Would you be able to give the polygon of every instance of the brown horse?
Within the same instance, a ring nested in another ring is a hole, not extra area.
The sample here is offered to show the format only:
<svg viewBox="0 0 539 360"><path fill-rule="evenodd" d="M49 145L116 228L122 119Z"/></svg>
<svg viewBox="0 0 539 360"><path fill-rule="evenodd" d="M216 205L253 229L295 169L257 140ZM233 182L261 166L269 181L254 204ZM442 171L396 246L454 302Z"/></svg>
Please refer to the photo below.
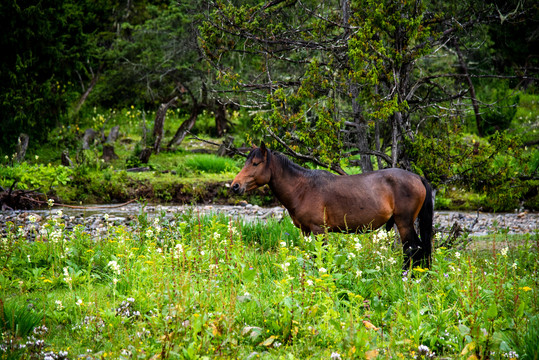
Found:
<svg viewBox="0 0 539 360"><path fill-rule="evenodd" d="M338 232L354 232L377 229L385 224L388 231L396 224L402 241L406 267L421 265L429 267L430 263L433 216L432 190L428 182L416 174L397 168L393 168L347 176L339 176L323 170L308 170L294 163L284 156L271 151L262 143L259 148L254 148L249 154L243 168L233 181L231 187L235 193L240 194L267 184L278 199L287 209L294 224L305 234L321 234L325 231ZM421 239L417 235L413 224L418 216Z"/></svg>

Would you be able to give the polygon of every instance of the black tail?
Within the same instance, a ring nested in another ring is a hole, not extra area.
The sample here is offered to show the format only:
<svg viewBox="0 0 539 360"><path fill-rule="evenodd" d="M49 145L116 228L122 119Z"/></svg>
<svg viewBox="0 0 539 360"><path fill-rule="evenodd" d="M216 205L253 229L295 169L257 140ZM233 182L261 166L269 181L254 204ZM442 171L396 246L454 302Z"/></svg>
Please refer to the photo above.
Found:
<svg viewBox="0 0 539 360"><path fill-rule="evenodd" d="M420 211L418 216L419 220L419 226L421 246L424 250L422 256L424 260L426 260L427 267L430 267L430 262L432 250L433 217L434 215L434 200L432 197L432 187L425 178L421 178L422 182L426 189L426 196L422 207Z"/></svg>

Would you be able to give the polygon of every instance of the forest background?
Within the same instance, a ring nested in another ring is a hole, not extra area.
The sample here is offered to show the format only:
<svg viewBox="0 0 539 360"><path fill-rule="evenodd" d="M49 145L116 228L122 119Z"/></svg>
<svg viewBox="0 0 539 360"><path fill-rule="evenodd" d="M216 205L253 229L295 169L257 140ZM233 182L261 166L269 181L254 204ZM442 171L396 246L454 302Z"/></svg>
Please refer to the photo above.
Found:
<svg viewBox="0 0 539 360"><path fill-rule="evenodd" d="M463 208L502 211L538 209L539 125L538 91L539 5L536 1L477 1L451 2L429 1L230 1L52 1L2 2L0 16L5 29L0 36L3 51L0 57L0 163L0 191L37 189L63 202L117 202L139 197L160 201L230 200L225 184L242 165L241 152L263 140L305 166L329 169L337 173L346 174L398 166L425 176L437 190L437 208ZM221 145L221 154L235 155L233 159L194 154L192 140ZM250 202L269 203L272 198L263 192ZM141 174L125 171L132 168L150 170Z"/></svg>

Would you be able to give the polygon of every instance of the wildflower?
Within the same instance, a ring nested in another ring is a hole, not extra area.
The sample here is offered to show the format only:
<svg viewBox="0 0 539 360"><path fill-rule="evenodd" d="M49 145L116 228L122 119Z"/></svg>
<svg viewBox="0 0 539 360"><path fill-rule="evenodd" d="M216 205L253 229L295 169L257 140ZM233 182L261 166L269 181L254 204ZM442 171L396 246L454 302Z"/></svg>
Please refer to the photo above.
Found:
<svg viewBox="0 0 539 360"><path fill-rule="evenodd" d="M286 247L286 243L287 242L284 241L280 242L281 247Z"/></svg>
<svg viewBox="0 0 539 360"><path fill-rule="evenodd" d="M31 261L31 256L29 255L27 255L28 262L30 263Z"/></svg>
<svg viewBox="0 0 539 360"><path fill-rule="evenodd" d="M287 263L281 264L281 267L285 272L288 271L288 266L289 268L290 264L289 262L285 262Z"/></svg>
<svg viewBox="0 0 539 360"><path fill-rule="evenodd" d="M79 298L76 303L77 306L82 306L83 304L83 300Z"/></svg>
<svg viewBox="0 0 539 360"><path fill-rule="evenodd" d="M307 279L307 285L309 286L313 286L314 283L313 282L310 278L308 281Z"/></svg>
<svg viewBox="0 0 539 360"><path fill-rule="evenodd" d="M152 228L148 228L146 231L145 235L147 235L145 236L149 238L153 237L153 233L154 235Z"/></svg>
<svg viewBox="0 0 539 360"><path fill-rule="evenodd" d="M63 268L64 280L64 281L71 286L72 279L69 274L68 269L69 268L65 267Z"/></svg>
<svg viewBox="0 0 539 360"><path fill-rule="evenodd" d="M36 216L32 214L33 215L28 216L28 220L32 223L35 223L37 221L37 217Z"/></svg>
<svg viewBox="0 0 539 360"><path fill-rule="evenodd" d="M119 264L116 261L112 260L111 262L110 260L107 266L111 267L112 270L118 275L120 275L121 271Z"/></svg>
<svg viewBox="0 0 539 360"><path fill-rule="evenodd" d="M49 207L52 207L54 204L54 200L52 199L48 199L47 203Z"/></svg>
<svg viewBox="0 0 539 360"><path fill-rule="evenodd" d="M356 257L357 256L353 253L349 253L347 256L348 260L350 260Z"/></svg>
<svg viewBox="0 0 539 360"><path fill-rule="evenodd" d="M56 308L59 312L60 311L64 309L64 307L61 300L57 300L55 301L56 307Z"/></svg>
<svg viewBox="0 0 539 360"><path fill-rule="evenodd" d="M524 287L520 287L519 289L525 291L525 292L530 291L533 289L527 286Z"/></svg>
<svg viewBox="0 0 539 360"><path fill-rule="evenodd" d="M396 261L393 257L389 257L391 258L388 258L388 262L392 265L393 265L397 262Z"/></svg>
<svg viewBox="0 0 539 360"><path fill-rule="evenodd" d="M183 253L183 248L182 244L176 244L173 254L173 257L177 259L179 259L181 254Z"/></svg>
<svg viewBox="0 0 539 360"><path fill-rule="evenodd" d="M358 251L360 251L362 248L362 246L360 242L356 242L354 245L355 249ZM354 239L357 240L357 238Z"/></svg>
<svg viewBox="0 0 539 360"><path fill-rule="evenodd" d="M220 236L221 236L220 233L216 232L214 232L213 236L215 240L219 240Z"/></svg>
<svg viewBox="0 0 539 360"><path fill-rule="evenodd" d="M507 256L508 251L508 247L503 247L505 248L501 249L501 255L503 256Z"/></svg>
<svg viewBox="0 0 539 360"><path fill-rule="evenodd" d="M118 283L118 279L117 278L113 278L113 280L112 280L114 285L116 285Z"/></svg>
<svg viewBox="0 0 539 360"><path fill-rule="evenodd" d="M361 270L357 270L356 273L356 277L361 277L362 275L362 271Z"/></svg>
<svg viewBox="0 0 539 360"><path fill-rule="evenodd" d="M320 273L326 273L327 271L328 270L323 267L322 266L319 270Z"/></svg>
<svg viewBox="0 0 539 360"><path fill-rule="evenodd" d="M40 158L39 157L38 155L35 155L35 159L36 161Z"/></svg>
<svg viewBox="0 0 539 360"><path fill-rule="evenodd" d="M109 219L109 214L107 213L105 213L104 216L103 215L105 221L108 221Z"/></svg>
<svg viewBox="0 0 539 360"><path fill-rule="evenodd" d="M61 210L59 210L56 215L57 215L57 217L61 218L63 215L63 211Z"/></svg>
<svg viewBox="0 0 539 360"><path fill-rule="evenodd" d="M515 261L512 265L512 267L515 271L518 267L518 265Z"/></svg>
<svg viewBox="0 0 539 360"><path fill-rule="evenodd" d="M313 239L312 238L310 235L306 237L305 236L305 240L307 243L311 243Z"/></svg>
<svg viewBox="0 0 539 360"><path fill-rule="evenodd" d="M460 259L461 254L459 254L461 253L457 251L456 253L455 251L455 257L458 259Z"/></svg>
<svg viewBox="0 0 539 360"><path fill-rule="evenodd" d="M330 358L332 360L339 360L341 359L341 355L337 352L332 352Z"/></svg>
<svg viewBox="0 0 539 360"><path fill-rule="evenodd" d="M377 265L375 269L375 270L379 271L381 269L379 265Z"/></svg>

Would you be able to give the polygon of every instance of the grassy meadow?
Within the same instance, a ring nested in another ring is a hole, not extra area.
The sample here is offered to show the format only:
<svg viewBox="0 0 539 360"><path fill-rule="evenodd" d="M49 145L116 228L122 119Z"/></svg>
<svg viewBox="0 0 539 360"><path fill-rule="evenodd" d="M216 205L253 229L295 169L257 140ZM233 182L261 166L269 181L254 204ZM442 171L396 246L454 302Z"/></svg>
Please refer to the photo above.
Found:
<svg viewBox="0 0 539 360"><path fill-rule="evenodd" d="M481 247L465 240L456 248L435 248L431 269L417 268L402 272L402 252L393 246L395 234L382 231L356 235L329 234L326 246L322 237L303 237L286 217L282 222L246 223L221 215L204 215L194 211L165 218L164 212L152 219L142 211L129 227L113 225L104 213L105 226L96 234L88 234L81 225L68 230L61 214L53 211L44 224L32 223L36 241L28 241L23 229L8 225L0 246L0 359L197 359L220 358L260 359L537 359L539 352L539 259L537 255L539 235L509 235L501 233L480 239Z"/></svg>

